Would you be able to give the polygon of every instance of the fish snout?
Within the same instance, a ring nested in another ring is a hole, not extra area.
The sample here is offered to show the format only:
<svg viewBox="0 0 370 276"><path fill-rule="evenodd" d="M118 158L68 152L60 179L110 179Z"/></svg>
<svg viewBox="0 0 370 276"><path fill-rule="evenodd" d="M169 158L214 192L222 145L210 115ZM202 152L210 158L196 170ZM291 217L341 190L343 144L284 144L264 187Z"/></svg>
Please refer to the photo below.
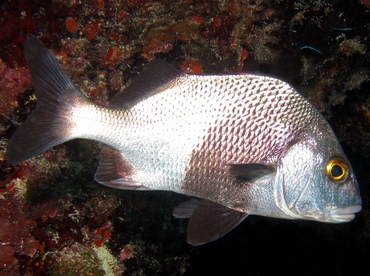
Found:
<svg viewBox="0 0 370 276"><path fill-rule="evenodd" d="M331 222L336 223L343 223L348 222L354 219L355 218L355 214L361 211L362 207L361 205L351 205L353 206L343 207L337 207L333 208L330 212L330 216Z"/></svg>

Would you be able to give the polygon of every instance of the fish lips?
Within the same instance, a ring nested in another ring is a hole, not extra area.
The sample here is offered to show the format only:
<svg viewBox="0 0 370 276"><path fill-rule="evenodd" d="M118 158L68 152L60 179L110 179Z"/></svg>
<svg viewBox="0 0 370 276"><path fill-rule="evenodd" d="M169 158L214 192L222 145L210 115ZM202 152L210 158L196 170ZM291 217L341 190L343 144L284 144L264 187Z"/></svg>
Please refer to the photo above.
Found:
<svg viewBox="0 0 370 276"><path fill-rule="evenodd" d="M335 223L343 223L348 222L354 219L355 218L355 214L361 211L362 210L362 206L360 205L351 205L353 206L343 207L335 207L330 210L330 222Z"/></svg>
<svg viewBox="0 0 370 276"><path fill-rule="evenodd" d="M358 183L356 178L354 174L352 172L351 177L351 186L354 188L352 189L353 195L352 202L340 207L336 206L333 206L329 211L329 216L330 222L335 223L345 223L350 221L354 219L355 218L355 214L361 211L362 209L362 202L359 189Z"/></svg>

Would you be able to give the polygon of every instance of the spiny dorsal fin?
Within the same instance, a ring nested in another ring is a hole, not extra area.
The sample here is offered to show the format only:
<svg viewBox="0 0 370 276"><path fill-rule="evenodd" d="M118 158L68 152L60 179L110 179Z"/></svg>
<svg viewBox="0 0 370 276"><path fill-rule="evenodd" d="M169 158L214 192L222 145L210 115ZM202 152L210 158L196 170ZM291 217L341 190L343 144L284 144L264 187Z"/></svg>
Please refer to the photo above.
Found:
<svg viewBox="0 0 370 276"><path fill-rule="evenodd" d="M124 157L122 153L117 150L113 148L108 146L103 146L101 153L101 157L99 162L99 166L95 174L95 180L101 184L110 187L118 189L147 189L140 184L134 181L132 177L137 171L135 167Z"/></svg>
<svg viewBox="0 0 370 276"><path fill-rule="evenodd" d="M247 181L253 181L261 177L272 173L275 172L275 168L271 166L263 164L257 163L252 163L248 164L229 164L229 173L233 176L240 178Z"/></svg>
<svg viewBox="0 0 370 276"><path fill-rule="evenodd" d="M206 200L202 200L195 208L192 213L188 226L187 231L187 243L194 245L199 245L213 241L223 236L232 230L246 218L248 214L246 213L236 211L227 207L223 205L219 204Z"/></svg>
<svg viewBox="0 0 370 276"><path fill-rule="evenodd" d="M177 70L166 62L162 60L153 60L147 64L139 75L124 91L113 98L110 103L110 107L122 109L126 109L130 107L144 99L162 91L169 86L171 82L175 79L185 75L185 74Z"/></svg>

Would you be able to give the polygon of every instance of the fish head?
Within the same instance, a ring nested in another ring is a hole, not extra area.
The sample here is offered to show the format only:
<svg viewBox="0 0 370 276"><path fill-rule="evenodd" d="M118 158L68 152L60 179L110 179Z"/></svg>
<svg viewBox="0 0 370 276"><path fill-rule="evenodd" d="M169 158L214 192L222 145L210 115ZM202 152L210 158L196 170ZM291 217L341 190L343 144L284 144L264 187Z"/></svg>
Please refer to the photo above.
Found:
<svg viewBox="0 0 370 276"><path fill-rule="evenodd" d="M352 168L332 130L328 126L321 129L317 128L305 133L296 141L291 143L287 149L282 155L279 161L274 191L276 204L289 218L293 218L311 220L334 223L339 223L351 221L355 217L355 213L360 212L362 203L358 184Z"/></svg>

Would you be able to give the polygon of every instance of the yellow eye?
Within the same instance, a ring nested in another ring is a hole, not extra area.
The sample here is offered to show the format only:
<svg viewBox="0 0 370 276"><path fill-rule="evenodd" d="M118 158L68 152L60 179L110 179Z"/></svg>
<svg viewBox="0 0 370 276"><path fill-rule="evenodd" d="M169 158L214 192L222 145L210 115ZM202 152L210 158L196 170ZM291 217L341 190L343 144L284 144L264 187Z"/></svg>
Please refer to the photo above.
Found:
<svg viewBox="0 0 370 276"><path fill-rule="evenodd" d="M337 156L336 156L329 160L329 161L326 166L326 173L329 178L338 183L342 183L343 182L348 178L349 174L349 166L346 161L346 160L341 157Z"/></svg>

